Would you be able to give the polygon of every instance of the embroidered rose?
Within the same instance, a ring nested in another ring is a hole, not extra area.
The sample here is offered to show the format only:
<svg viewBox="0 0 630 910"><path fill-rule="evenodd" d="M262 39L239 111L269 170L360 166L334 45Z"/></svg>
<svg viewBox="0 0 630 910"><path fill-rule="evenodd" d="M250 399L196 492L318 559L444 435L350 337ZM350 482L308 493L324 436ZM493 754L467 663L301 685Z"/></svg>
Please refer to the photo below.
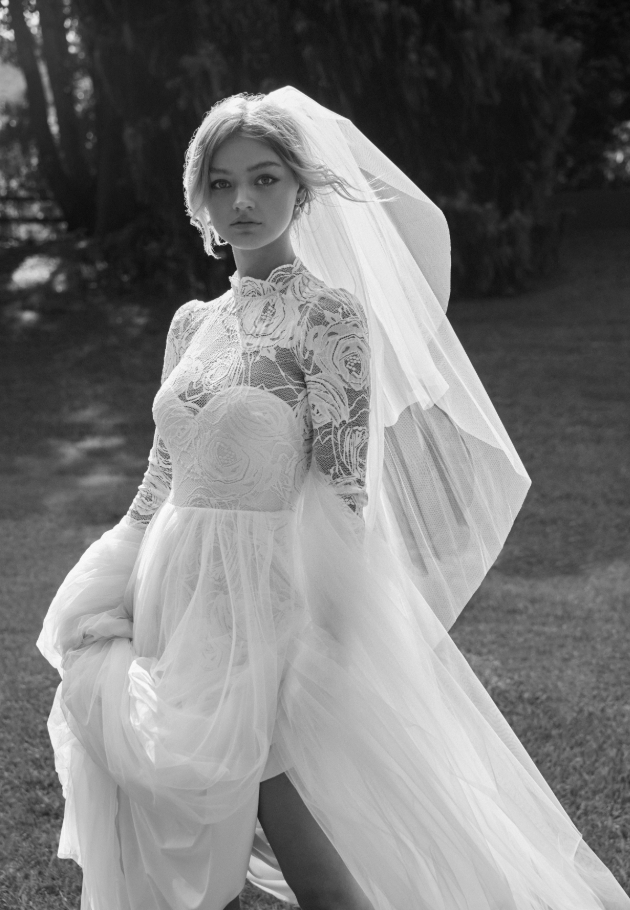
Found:
<svg viewBox="0 0 630 910"><path fill-rule="evenodd" d="M286 453L293 460L301 455L301 440L295 431L295 422L291 409L276 397L266 392L241 389L237 392L219 394L204 408L200 415L211 429L198 453L200 471L207 489L219 500L234 498L245 500L254 494L265 495L274 489L279 469L286 469L286 463L281 464L281 455Z"/></svg>
<svg viewBox="0 0 630 910"><path fill-rule="evenodd" d="M154 412L157 427L161 436L165 441L170 452L188 450L197 437L199 430L195 409L185 405L172 393L162 396L158 392L159 400L156 396L156 404Z"/></svg>
<svg viewBox="0 0 630 910"><path fill-rule="evenodd" d="M188 449L197 437L198 433L198 425L196 417L188 414L181 415L178 421L172 423L168 430L168 437L167 441L170 447L174 449Z"/></svg>
<svg viewBox="0 0 630 910"><path fill-rule="evenodd" d="M237 351L232 347L227 347L214 353L202 374L201 381L204 392L211 392L227 386L235 384L242 370L242 361Z"/></svg>
<svg viewBox="0 0 630 910"><path fill-rule="evenodd" d="M302 300L307 299L322 289L322 283L306 270L304 270L296 275L290 287L290 293L298 300Z"/></svg>
<svg viewBox="0 0 630 910"><path fill-rule="evenodd" d="M367 455L368 437L368 427L356 426L357 425L344 428L342 443L342 457L349 474L357 478L362 477L365 472Z"/></svg>
<svg viewBox="0 0 630 910"><path fill-rule="evenodd" d="M337 425L349 418L349 407L346 392L342 383L333 375L328 375L321 373L310 377L308 381L308 395L312 422L314 429L330 423Z"/></svg>
<svg viewBox="0 0 630 910"><path fill-rule="evenodd" d="M345 385L355 390L360 390L366 386L369 374L369 349L364 326L360 319L353 317L338 321L327 326L317 325L310 328L306 336L305 345L307 352L312 354L313 362L324 372L331 372L338 376Z"/></svg>
<svg viewBox="0 0 630 910"><path fill-rule="evenodd" d="M255 350L268 347L286 346L294 331L296 314L295 303L279 293L259 300L253 300L244 306L241 315L241 329L243 346L245 350Z"/></svg>
<svg viewBox="0 0 630 910"><path fill-rule="evenodd" d="M192 401L203 392L203 378L205 367L205 363L200 357L188 355L184 362L180 362L167 381L166 386L170 388L174 394L178 396L182 402Z"/></svg>

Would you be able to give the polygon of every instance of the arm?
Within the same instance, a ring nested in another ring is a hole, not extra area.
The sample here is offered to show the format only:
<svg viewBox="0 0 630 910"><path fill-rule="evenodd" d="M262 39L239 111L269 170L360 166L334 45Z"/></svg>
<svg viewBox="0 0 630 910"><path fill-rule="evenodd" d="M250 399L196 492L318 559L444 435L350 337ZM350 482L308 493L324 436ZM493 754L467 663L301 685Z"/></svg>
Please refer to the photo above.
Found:
<svg viewBox="0 0 630 910"><path fill-rule="evenodd" d="M156 511L169 494L172 480L172 472L170 456L164 443L156 430L148 461L148 466L138 490L123 520L124 523L139 529L144 529L148 524Z"/></svg>
<svg viewBox="0 0 630 910"><path fill-rule="evenodd" d="M360 515L367 501L365 482L369 419L370 381L370 353L366 318L358 299L344 291L325 292L309 306L304 314L299 355L305 378L313 431L312 459L321 474L355 514Z"/></svg>
<svg viewBox="0 0 630 910"><path fill-rule="evenodd" d="M170 456L165 443L156 430L148 461L148 466L142 481L123 521L126 525L144 530L159 507L169 494L172 481L172 468ZM176 313L171 323L167 337L165 354L161 380L162 385L178 363L195 327L193 318L196 301L191 301L180 308Z"/></svg>

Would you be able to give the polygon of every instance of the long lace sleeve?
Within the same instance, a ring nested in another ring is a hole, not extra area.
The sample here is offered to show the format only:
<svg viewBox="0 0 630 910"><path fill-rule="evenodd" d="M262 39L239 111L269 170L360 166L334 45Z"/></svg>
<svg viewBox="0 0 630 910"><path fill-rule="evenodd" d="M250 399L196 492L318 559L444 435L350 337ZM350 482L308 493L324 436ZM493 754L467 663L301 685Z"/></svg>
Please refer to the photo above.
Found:
<svg viewBox="0 0 630 910"><path fill-rule="evenodd" d="M170 492L172 480L172 468L170 455L164 441L156 430L148 461L148 466L142 481L125 517L125 522L143 530L149 523L154 514ZM178 309L173 318L168 332L161 380L163 384L178 363L191 331L194 312L197 301L191 301Z"/></svg>
<svg viewBox="0 0 630 910"><path fill-rule="evenodd" d="M305 314L299 355L306 382L308 400L313 428L312 457L319 471L352 510L359 516L367 502L365 482L369 419L370 384L370 353L366 318L358 300L346 291L329 291L311 304Z"/></svg>

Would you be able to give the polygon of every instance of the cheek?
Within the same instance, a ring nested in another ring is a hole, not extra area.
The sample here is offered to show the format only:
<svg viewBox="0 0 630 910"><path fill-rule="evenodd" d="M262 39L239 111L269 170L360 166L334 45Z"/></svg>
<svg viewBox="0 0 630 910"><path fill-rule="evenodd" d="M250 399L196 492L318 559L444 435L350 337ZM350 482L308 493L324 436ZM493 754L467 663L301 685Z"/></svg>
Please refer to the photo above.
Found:
<svg viewBox="0 0 630 910"><path fill-rule="evenodd" d="M213 195L208 198L207 204L207 208L210 215L210 218L213 223L218 219L220 220L227 207L225 199L220 196L222 195Z"/></svg>
<svg viewBox="0 0 630 910"><path fill-rule="evenodd" d="M233 206L235 193L231 188L209 194L207 206L212 221L230 221L233 215L234 210Z"/></svg>
<svg viewBox="0 0 630 910"><path fill-rule="evenodd" d="M279 220L288 221L293 217L295 202L295 193L284 193L275 200L274 209Z"/></svg>

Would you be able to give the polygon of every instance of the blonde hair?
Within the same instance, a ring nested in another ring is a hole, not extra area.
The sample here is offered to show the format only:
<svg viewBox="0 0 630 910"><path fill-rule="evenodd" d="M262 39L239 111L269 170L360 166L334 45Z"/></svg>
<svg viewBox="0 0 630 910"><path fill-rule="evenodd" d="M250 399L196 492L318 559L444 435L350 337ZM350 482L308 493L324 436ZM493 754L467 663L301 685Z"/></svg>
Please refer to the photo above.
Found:
<svg viewBox="0 0 630 910"><path fill-rule="evenodd" d="M241 93L222 100L212 107L191 139L186 155L184 174L186 209L192 224L198 228L202 236L206 254L216 257L215 247L222 242L211 223L207 206L209 187L209 167L220 145L237 135L266 143L293 173L299 184L294 220L309 208L318 193L334 192L346 199L360 201L351 184L313 156L302 130L291 115L261 94L256 95Z"/></svg>

